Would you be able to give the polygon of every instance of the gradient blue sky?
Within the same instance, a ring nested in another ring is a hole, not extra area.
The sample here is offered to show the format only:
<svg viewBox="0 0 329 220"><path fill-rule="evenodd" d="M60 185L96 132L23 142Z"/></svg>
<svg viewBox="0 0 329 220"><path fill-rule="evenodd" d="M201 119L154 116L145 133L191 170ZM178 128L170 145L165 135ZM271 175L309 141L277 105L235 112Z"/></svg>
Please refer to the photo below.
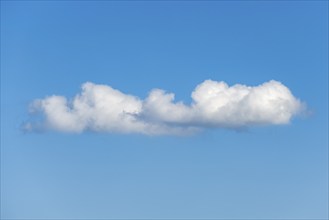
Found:
<svg viewBox="0 0 329 220"><path fill-rule="evenodd" d="M328 1L254 1L242 2L212 1L200 2L174 1L166 2L48 1L1 1L1 218L65 218L298 218L328 218ZM152 88L162 88L175 93L178 100L191 101L190 94L194 87L205 79L222 80L230 84L240 83L250 85L257 85L272 79L282 81L298 98L307 103L311 115L295 118L290 125L252 128L243 132L220 129L211 130L189 137L128 135L99 133L67 134L52 132L23 134L20 130L21 124L28 119L28 105L32 100L54 94L72 97L80 90L80 85L86 81L109 85L122 91L144 98Z"/></svg>

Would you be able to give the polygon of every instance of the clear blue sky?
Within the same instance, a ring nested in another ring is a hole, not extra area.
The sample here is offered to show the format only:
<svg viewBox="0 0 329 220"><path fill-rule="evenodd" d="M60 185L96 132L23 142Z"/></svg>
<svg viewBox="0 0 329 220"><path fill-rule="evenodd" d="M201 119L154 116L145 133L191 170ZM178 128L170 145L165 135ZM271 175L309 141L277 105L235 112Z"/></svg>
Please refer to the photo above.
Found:
<svg viewBox="0 0 329 220"><path fill-rule="evenodd" d="M328 1L247 1L170 2L50 1L1 1L1 218L202 218L310 218L328 218ZM289 125L259 127L240 132L222 129L212 129L190 137L136 135L86 132L81 134L68 134L57 132L29 133L25 134L20 130L21 124L28 119L28 104L35 99L55 94L72 97L79 91L81 84L87 81L109 85L124 92L145 98L151 88L160 88L176 93L176 99L189 103L191 90L205 79L222 80L231 85L237 83L255 86L272 79L280 81L290 89L294 95L306 103L311 114L293 119Z"/></svg>

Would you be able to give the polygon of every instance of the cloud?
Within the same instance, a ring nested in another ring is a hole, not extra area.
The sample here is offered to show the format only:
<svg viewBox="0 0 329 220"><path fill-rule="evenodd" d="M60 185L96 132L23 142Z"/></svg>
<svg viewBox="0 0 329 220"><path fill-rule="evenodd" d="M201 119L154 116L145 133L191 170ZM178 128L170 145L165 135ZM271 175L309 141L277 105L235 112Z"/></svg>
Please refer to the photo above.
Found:
<svg viewBox="0 0 329 220"><path fill-rule="evenodd" d="M30 106L30 112L43 116L23 124L24 129L29 131L44 130L54 130L64 132L80 133L84 131L124 133L138 133L152 135L160 135L164 134L181 135L193 133L206 128L231 128L236 129L260 125L276 125L289 123L293 117L302 111L303 105L298 99L294 97L288 88L281 83L273 80L254 87L238 84L230 86L222 82L207 80L197 86L192 93L192 103L187 105L182 102L175 102L175 95L160 89L154 89L149 93L148 97L143 100L135 96L123 93L109 86L96 84L89 82L84 83L81 87L82 91L69 101L66 97L55 95L33 101Z"/></svg>

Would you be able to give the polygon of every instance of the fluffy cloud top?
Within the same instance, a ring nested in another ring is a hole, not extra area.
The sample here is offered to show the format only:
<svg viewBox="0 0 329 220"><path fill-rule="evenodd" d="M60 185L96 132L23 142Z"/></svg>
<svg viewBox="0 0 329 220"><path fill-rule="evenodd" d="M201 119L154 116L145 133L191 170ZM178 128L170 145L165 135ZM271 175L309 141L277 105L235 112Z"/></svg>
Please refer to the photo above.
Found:
<svg viewBox="0 0 329 220"><path fill-rule="evenodd" d="M300 112L302 108L301 102L293 96L289 89L279 82L273 80L254 87L237 84L229 87L225 82L207 80L197 86L192 93L192 104L186 105L182 102L174 102L175 95L159 89L152 89L147 98L143 100L135 96L123 93L106 85L100 85L89 82L83 83L81 93L77 95L69 102L65 97L55 95L32 101L30 108L31 112L37 112L43 116L41 120L25 123L24 128L31 131L36 130L53 130L78 133L88 130L99 132L138 133L153 135L170 134L189 134L210 127L233 128L247 127L257 125L276 125L289 123L292 117Z"/></svg>

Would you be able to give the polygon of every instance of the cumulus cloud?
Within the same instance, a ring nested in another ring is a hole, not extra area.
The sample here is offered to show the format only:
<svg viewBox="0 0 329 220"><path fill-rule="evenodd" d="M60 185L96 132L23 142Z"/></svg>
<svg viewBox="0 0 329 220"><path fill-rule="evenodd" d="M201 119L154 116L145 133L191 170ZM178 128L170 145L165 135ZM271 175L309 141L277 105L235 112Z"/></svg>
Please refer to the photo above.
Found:
<svg viewBox="0 0 329 220"><path fill-rule="evenodd" d="M96 84L89 82L84 83L81 88L82 92L69 101L66 97L55 95L33 101L30 106L30 111L41 115L38 120L34 119L24 124L25 130L33 131L38 130L52 130L77 133L85 131L127 133L138 133L152 135L170 134L179 135L194 133L206 128L231 128L235 129L259 125L276 125L289 123L293 117L303 109L303 104L293 96L289 89L281 83L273 80L254 87L238 84L231 86L221 81L206 80L195 88L191 95L192 99L191 104L187 105L182 102L175 102L175 95L160 89L153 89L144 100L132 95L123 93L109 86Z"/></svg>

